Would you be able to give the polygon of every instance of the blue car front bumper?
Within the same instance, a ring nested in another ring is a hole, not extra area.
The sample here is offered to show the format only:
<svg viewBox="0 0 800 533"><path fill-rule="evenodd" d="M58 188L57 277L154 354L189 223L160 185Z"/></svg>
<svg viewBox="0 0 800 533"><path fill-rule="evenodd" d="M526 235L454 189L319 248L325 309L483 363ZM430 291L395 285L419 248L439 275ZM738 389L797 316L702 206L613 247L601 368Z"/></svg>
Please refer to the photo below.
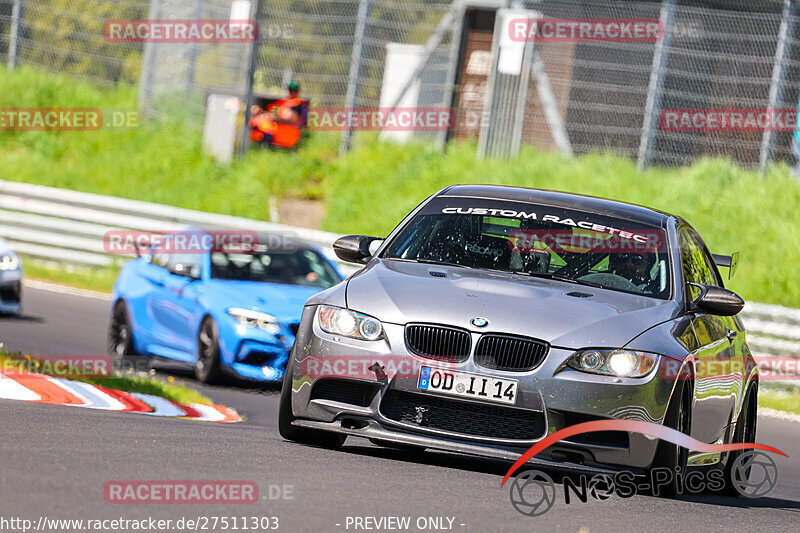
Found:
<svg viewBox="0 0 800 533"><path fill-rule="evenodd" d="M249 380L268 382L278 381L283 379L290 351L295 339L291 325L283 325L280 333L274 335L253 326L245 326L228 317L219 324L220 334L220 357L222 367L237 377Z"/></svg>

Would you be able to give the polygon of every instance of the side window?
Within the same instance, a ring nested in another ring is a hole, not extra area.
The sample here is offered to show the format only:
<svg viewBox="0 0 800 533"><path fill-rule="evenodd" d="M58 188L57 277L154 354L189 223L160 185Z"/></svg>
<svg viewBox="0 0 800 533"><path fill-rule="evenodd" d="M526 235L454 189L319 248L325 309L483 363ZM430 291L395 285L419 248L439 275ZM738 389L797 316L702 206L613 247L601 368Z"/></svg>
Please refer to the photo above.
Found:
<svg viewBox="0 0 800 533"><path fill-rule="evenodd" d="M720 286L720 282L717 276L715 269L711 260L704 251L698 235L685 228L680 231L680 243L682 264L685 277L688 282Z"/></svg>

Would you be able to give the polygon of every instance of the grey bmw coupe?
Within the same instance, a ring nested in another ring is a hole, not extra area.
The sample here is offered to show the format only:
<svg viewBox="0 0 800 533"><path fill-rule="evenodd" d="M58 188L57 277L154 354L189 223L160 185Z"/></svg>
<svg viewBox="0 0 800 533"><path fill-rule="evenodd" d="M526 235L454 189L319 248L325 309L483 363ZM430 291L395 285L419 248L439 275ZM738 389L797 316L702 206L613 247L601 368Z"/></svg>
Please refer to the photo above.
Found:
<svg viewBox="0 0 800 533"><path fill-rule="evenodd" d="M343 282L312 297L306 303L285 376L280 400L279 429L283 438L319 446L339 447L348 435L363 437L385 446L440 449L512 460L548 434L582 422L611 419L646 421L666 425L705 443L752 442L755 436L758 375L738 314L745 302L725 287L718 266L734 272L739 255L712 255L697 232L681 217L651 209L604 199L550 191L498 186L459 185L445 188L419 205L385 238L347 235L333 245L339 259L366 265ZM548 448L532 462L568 469L631 469L645 471L655 465L671 468L730 463L726 454L701 454L641 434L612 431L577 435Z"/></svg>

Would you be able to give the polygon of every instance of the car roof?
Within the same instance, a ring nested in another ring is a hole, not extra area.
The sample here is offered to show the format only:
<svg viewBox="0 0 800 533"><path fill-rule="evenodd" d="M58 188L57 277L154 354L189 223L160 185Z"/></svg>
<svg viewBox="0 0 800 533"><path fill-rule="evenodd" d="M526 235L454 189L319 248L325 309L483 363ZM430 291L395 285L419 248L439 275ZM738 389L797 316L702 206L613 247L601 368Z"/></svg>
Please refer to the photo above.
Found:
<svg viewBox="0 0 800 533"><path fill-rule="evenodd" d="M607 199L570 193L548 190L499 185L454 185L441 190L436 196L494 199L539 204L584 211L602 215L617 217L644 224L664 227L672 215L665 212L633 204Z"/></svg>

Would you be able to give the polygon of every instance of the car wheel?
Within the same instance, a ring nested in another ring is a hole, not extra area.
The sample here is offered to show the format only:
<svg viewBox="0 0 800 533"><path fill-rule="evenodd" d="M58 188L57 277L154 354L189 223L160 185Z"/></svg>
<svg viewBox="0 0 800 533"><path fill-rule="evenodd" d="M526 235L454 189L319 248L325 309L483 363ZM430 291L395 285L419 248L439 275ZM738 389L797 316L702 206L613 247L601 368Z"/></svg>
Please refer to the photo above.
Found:
<svg viewBox="0 0 800 533"><path fill-rule="evenodd" d="M749 390L743 407L738 418L732 443L755 443L757 427L757 386L755 383ZM725 466L724 473L724 479L725 485L719 493L727 496L736 497L741 496L740 492L736 490L731 482L732 478L732 468L733 464L746 450L737 450L729 453Z"/></svg>
<svg viewBox="0 0 800 533"><path fill-rule="evenodd" d="M212 318L206 317L201 324L200 330L198 336L197 359L195 366L195 374L198 381L205 383L214 383L218 381L220 376L219 341L219 336L217 326Z"/></svg>
<svg viewBox="0 0 800 533"><path fill-rule="evenodd" d="M680 472L683 476L687 470L689 450L683 447L661 439L657 448L655 458L651 467L651 471L657 469L667 469L672 472L671 480L666 484L660 484L652 489L654 495L669 498L673 498L678 494L680 482L674 472ZM665 425L688 435L691 427L691 409L688 386L684 386L679 395L678 401L670 405L666 416ZM651 473L650 480L659 478L656 474Z"/></svg>
<svg viewBox="0 0 800 533"><path fill-rule="evenodd" d="M346 438L346 435L297 427L291 424L295 419L291 408L292 373L291 366L287 364L287 370L283 382L280 396L279 407L278 427L280 435L287 440L309 445L331 449L337 449L342 446ZM290 354L290 362L292 357Z"/></svg>
<svg viewBox="0 0 800 533"><path fill-rule="evenodd" d="M123 360L132 356L138 355L134 348L132 329L128 313L127 305L122 299L115 304L113 313L110 321L108 330L107 351L112 360L115 365L119 365Z"/></svg>

